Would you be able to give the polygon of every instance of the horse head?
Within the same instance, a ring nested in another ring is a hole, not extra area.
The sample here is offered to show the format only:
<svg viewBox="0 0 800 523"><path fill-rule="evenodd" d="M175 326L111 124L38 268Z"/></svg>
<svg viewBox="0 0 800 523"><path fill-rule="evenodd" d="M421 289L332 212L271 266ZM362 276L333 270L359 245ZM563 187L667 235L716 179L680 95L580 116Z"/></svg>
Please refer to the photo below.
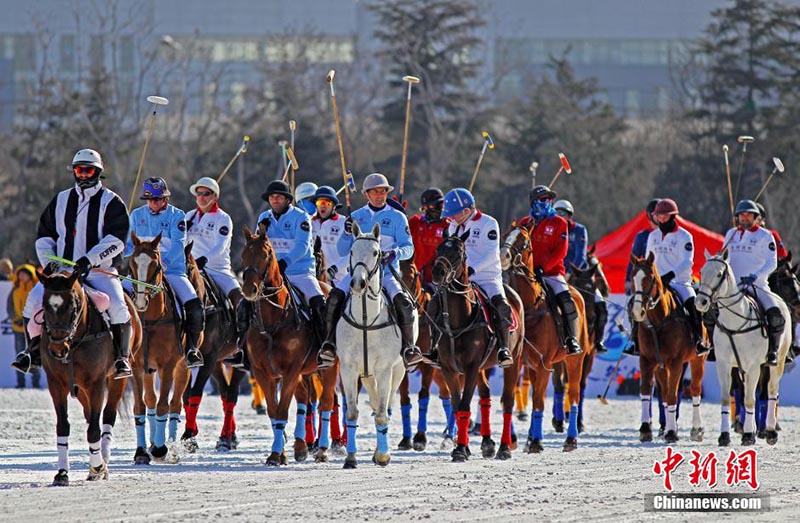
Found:
<svg viewBox="0 0 800 523"><path fill-rule="evenodd" d="M322 247L321 236L316 236L313 247L313 254L315 261L315 272L317 279L321 282L327 282L328 280L326 269L326 263Z"/></svg>
<svg viewBox="0 0 800 523"><path fill-rule="evenodd" d="M523 226L517 224L513 221L510 228L501 239L500 255L501 265L503 271L509 270L513 266L520 263L526 263L523 259L528 257L530 245L530 236L528 230Z"/></svg>
<svg viewBox="0 0 800 523"><path fill-rule="evenodd" d="M702 313L708 311L714 302L720 297L726 297L738 291L733 272L729 264L729 250L726 248L719 253L713 256L706 250L705 252L706 262L701 269L700 274L700 284L695 301L695 306L698 311Z"/></svg>
<svg viewBox="0 0 800 523"><path fill-rule="evenodd" d="M246 300L253 301L259 299L263 292L268 289L276 289L282 287L283 283L274 250L267 234L265 225L261 222L258 227L258 232L254 234L246 225L242 228L246 244L242 252L243 278L242 292Z"/></svg>
<svg viewBox="0 0 800 523"><path fill-rule="evenodd" d="M432 275L433 282L437 287L446 286L455 281L460 281L465 284L467 280L466 255L466 249L465 242L469 237L469 230L459 237L454 235L450 236L445 230L442 243L437 246L436 255L433 266Z"/></svg>
<svg viewBox="0 0 800 523"><path fill-rule="evenodd" d="M788 257L779 261L776 269L769 277L769 287L784 300L791 309L794 317L796 321L800 321L800 282L798 279L797 271L798 267L791 264L791 252Z"/></svg>
<svg viewBox="0 0 800 523"><path fill-rule="evenodd" d="M201 274L200 269L192 253L194 241L189 241L184 248L186 274L196 291L197 296L204 302L205 297L205 283Z"/></svg>
<svg viewBox="0 0 800 523"><path fill-rule="evenodd" d="M357 222L353 222L353 231L354 241L351 248L349 261L351 278L350 287L352 295L360 297L369 287L372 294L377 296L380 292L381 266L380 231L380 225L376 223L373 227L371 233L363 234Z"/></svg>
<svg viewBox="0 0 800 523"><path fill-rule="evenodd" d="M136 280L160 287L163 281L163 271L162 260L159 246L162 236L160 232L153 240L147 241L138 238L135 232L131 231L131 239L134 248L129 260L130 272ZM139 284L134 284L134 304L139 312L145 312L148 308L150 300L156 291L150 287Z"/></svg>
<svg viewBox="0 0 800 523"><path fill-rule="evenodd" d="M75 272L69 275L61 274L55 274L49 275L39 270L38 277L44 288L43 307L44 327L49 339L48 349L54 358L65 361L69 354L71 343L76 333L77 328L86 313L86 297L78 281L79 273Z"/></svg>
<svg viewBox="0 0 800 523"><path fill-rule="evenodd" d="M634 320L638 322L644 321L647 311L654 309L662 298L664 289L663 284L656 268L654 258L652 251L646 258L631 255L631 261L633 265L631 276L634 286L631 313Z"/></svg>
<svg viewBox="0 0 800 523"><path fill-rule="evenodd" d="M570 263L570 271L568 282L586 296L593 296L598 287L596 278L597 276L598 268L597 264L586 269L582 269Z"/></svg>

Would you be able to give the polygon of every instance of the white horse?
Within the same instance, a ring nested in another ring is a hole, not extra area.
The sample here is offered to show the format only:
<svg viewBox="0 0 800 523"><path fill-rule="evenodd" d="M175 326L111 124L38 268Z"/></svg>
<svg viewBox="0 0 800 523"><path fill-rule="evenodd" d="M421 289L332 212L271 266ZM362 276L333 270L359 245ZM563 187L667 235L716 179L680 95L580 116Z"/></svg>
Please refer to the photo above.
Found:
<svg viewBox="0 0 800 523"><path fill-rule="evenodd" d="M701 271L701 282L695 303L698 311L704 313L714 306L719 312L714 333L717 373L720 385L722 422L718 443L723 446L730 444L730 401L731 369L737 366L744 375L745 422L741 445L752 445L756 442L755 395L761 367L766 361L768 342L759 323L757 306L751 298L738 288L733 272L728 262L729 254L726 248L720 254L712 256L706 251L706 262ZM783 373L786 355L791 346L791 317L787 306L780 299L778 305L785 320L786 327L782 334L778 351L778 365L770 367L769 392L766 426L768 444L773 445L777 442L778 434L775 429L776 421L776 405L779 393L779 380Z"/></svg>
<svg viewBox="0 0 800 523"><path fill-rule="evenodd" d="M382 274L384 269L381 263L380 228L377 223L370 234L362 234L358 224L353 223L354 240L350 253L351 293L342 318L338 323L336 333L341 378L347 403L347 455L344 465L345 469L356 468L356 431L359 411L358 407L359 377L367 389L374 414L377 434L377 446L372 461L381 466L389 465L390 457L388 438L389 404L396 393L405 373L404 365L400 354L402 341L399 330L389 315L389 304L382 291ZM418 335L418 321L415 315L414 338Z"/></svg>

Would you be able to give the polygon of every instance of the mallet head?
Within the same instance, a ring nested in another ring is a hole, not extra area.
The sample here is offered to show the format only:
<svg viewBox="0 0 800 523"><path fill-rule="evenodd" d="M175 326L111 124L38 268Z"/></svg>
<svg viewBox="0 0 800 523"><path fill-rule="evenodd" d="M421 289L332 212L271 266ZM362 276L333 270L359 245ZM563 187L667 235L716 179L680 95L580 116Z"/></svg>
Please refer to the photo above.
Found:
<svg viewBox="0 0 800 523"><path fill-rule="evenodd" d="M420 79L418 77L410 75L407 75L403 77L403 80L410 83L419 83L420 81Z"/></svg>
<svg viewBox="0 0 800 523"><path fill-rule="evenodd" d="M737 137L737 141L740 143L745 144L754 142L754 137L745 135L744 135Z"/></svg>
<svg viewBox="0 0 800 523"><path fill-rule="evenodd" d="M297 124L295 120L290 120L289 123L290 130L293 132L296 130Z"/></svg>
<svg viewBox="0 0 800 523"><path fill-rule="evenodd" d="M495 144L491 137L487 131L482 131L482 136L487 144L489 149L493 149L495 148Z"/></svg>
<svg viewBox="0 0 800 523"><path fill-rule="evenodd" d="M726 143L725 145L724 143L723 147L723 151L726 155L728 153L729 149L729 148Z"/></svg>
<svg viewBox="0 0 800 523"><path fill-rule="evenodd" d="M773 173L777 172L777 173L781 174L784 173L785 169L784 165L781 160L777 157L773 157L772 160L774 167Z"/></svg>
<svg viewBox="0 0 800 523"><path fill-rule="evenodd" d="M249 135L244 135L243 140L240 150L241 148L241 153L244 154L247 152L249 144L250 139Z"/></svg>
<svg viewBox="0 0 800 523"><path fill-rule="evenodd" d="M167 98L159 96L151 95L152 96L147 96L146 100L150 103L157 105L168 105L169 101Z"/></svg>
<svg viewBox="0 0 800 523"><path fill-rule="evenodd" d="M286 140L280 140L276 143L281 147L285 147L289 145L288 141Z"/></svg>
<svg viewBox="0 0 800 523"><path fill-rule="evenodd" d="M291 148L292 147L286 147L286 154L291 164L293 170L299 170L299 165L296 158Z"/></svg>
<svg viewBox="0 0 800 523"><path fill-rule="evenodd" d="M537 170L539 165L538 162L535 161L531 163L529 169L532 173L535 173Z"/></svg>
<svg viewBox="0 0 800 523"><path fill-rule="evenodd" d="M564 153L560 153L558 154L561 164L563 167L567 174L571 174L572 170L569 162L566 157Z"/></svg>
<svg viewBox="0 0 800 523"><path fill-rule="evenodd" d="M330 84L331 82L332 84L335 74L335 70L333 69L331 69L326 77L326 82Z"/></svg>

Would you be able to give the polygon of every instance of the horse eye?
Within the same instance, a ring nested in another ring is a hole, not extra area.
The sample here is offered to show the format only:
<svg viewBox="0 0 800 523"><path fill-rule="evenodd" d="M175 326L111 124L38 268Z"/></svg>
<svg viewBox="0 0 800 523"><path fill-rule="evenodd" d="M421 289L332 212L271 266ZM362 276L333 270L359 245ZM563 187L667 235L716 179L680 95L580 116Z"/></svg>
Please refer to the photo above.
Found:
<svg viewBox="0 0 800 523"><path fill-rule="evenodd" d="M373 250L373 256L377 256L378 255L378 251L377 250Z"/></svg>

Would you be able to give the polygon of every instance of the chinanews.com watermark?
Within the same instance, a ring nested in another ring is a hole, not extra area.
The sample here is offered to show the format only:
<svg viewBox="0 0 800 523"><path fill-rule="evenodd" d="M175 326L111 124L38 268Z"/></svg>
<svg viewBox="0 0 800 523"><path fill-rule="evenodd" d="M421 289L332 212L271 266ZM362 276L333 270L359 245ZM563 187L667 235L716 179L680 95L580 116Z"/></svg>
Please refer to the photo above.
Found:
<svg viewBox="0 0 800 523"><path fill-rule="evenodd" d="M652 512L765 512L770 510L770 495L755 492L761 487L758 478L758 458L756 449L749 449L739 452L731 450L718 456L713 450L705 455L695 449L685 455L667 446L665 459L654 462L652 469L653 474L661 477L666 493L644 494L645 511ZM728 487L746 488L750 492L675 492L676 482L680 477L685 477L692 488L704 487L712 490L723 482ZM718 476L718 465L722 465L721 459L724 459L724 476ZM682 475L678 469L686 462Z"/></svg>

